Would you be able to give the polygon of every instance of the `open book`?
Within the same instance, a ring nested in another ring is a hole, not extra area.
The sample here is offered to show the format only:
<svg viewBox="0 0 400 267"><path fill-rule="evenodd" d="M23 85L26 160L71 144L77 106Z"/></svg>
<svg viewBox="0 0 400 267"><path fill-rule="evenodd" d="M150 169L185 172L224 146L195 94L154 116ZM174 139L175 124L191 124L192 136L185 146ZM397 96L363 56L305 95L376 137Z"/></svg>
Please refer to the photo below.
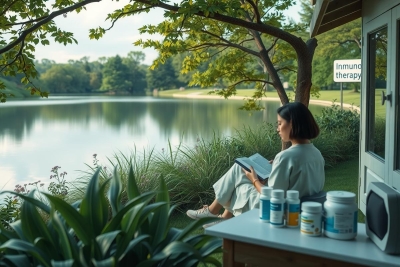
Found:
<svg viewBox="0 0 400 267"><path fill-rule="evenodd" d="M257 153L249 157L243 157L235 159L235 162L248 171L250 171L250 166L252 166L257 174L257 175L260 180L263 180L268 179L272 169L272 164L270 164L268 160L261 156L261 155Z"/></svg>

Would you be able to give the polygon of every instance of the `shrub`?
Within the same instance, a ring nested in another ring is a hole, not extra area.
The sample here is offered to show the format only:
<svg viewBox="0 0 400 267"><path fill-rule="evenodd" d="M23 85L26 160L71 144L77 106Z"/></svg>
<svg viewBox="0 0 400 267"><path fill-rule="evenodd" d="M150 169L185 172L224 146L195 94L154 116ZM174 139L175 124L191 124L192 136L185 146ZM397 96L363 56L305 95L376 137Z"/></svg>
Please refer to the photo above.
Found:
<svg viewBox="0 0 400 267"><path fill-rule="evenodd" d="M27 195L10 192L24 199L21 209L21 219L10 224L12 230L8 230L0 225L0 266L126 266L130 265L139 266L195 266L199 263L209 264L217 266L222 264L211 256L221 250L221 240L204 234L190 235L193 231L199 228L204 224L216 220L215 218L205 218L194 221L182 230L170 227L170 217L173 210L170 206L167 186L163 178L159 179L159 190L141 193L135 180L133 168L130 166L126 190L127 202L122 204L123 185L116 170L113 177L100 184L100 167L96 170L89 182L83 199L73 204L69 204L59 197L46 193L42 193L52 205L48 206L34 197L34 190ZM40 214L38 208L49 216L46 222ZM107 195L105 189L109 183Z"/></svg>

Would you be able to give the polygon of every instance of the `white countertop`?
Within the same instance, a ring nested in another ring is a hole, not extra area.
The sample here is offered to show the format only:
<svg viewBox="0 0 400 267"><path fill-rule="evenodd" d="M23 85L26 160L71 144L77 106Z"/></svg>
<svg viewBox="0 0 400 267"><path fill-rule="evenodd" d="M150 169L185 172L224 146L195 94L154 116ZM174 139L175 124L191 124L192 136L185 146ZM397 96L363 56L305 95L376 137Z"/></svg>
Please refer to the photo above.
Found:
<svg viewBox="0 0 400 267"><path fill-rule="evenodd" d="M319 237L312 237L304 235L300 233L300 228L274 228L268 223L261 222L259 219L259 209L254 209L241 215L204 229L206 234L232 240L300 253L332 259L345 261L362 265L383 267L388 266L400 266L400 255L390 255L383 252L366 236L364 224L358 223L358 233L355 239L349 240L338 240L327 237L323 235Z"/></svg>

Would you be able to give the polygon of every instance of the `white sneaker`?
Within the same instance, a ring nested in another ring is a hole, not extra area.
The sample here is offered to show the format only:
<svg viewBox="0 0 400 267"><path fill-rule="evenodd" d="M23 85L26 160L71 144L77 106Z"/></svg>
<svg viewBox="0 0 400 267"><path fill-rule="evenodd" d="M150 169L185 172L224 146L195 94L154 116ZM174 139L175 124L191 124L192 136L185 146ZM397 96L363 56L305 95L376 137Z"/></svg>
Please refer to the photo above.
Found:
<svg viewBox="0 0 400 267"><path fill-rule="evenodd" d="M196 210L189 210L185 213L191 218L194 219L198 219L208 217L217 217L220 215L215 215L210 212L208 206L209 205L204 205L202 209Z"/></svg>
<svg viewBox="0 0 400 267"><path fill-rule="evenodd" d="M221 220L219 220L206 224L203 225L203 227L204 229L217 224L225 220L224 218L223 220L221 215L219 215L217 216L221 218Z"/></svg>

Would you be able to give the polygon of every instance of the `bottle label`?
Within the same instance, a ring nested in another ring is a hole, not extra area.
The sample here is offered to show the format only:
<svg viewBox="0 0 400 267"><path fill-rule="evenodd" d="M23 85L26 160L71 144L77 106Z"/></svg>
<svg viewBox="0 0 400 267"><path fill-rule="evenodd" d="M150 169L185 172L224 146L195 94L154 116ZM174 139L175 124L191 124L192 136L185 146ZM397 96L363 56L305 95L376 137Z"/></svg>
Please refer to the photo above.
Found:
<svg viewBox="0 0 400 267"><path fill-rule="evenodd" d="M301 215L301 220L300 229L302 234L305 234L311 236L317 236L321 235L322 217L322 215L316 215L318 214L312 215L305 215L303 212Z"/></svg>
<svg viewBox="0 0 400 267"><path fill-rule="evenodd" d="M288 204L287 217L286 215L287 222L287 226L291 226L295 227L299 225L299 220L300 204Z"/></svg>
<svg viewBox="0 0 400 267"><path fill-rule="evenodd" d="M261 220L265 220L269 221L270 219L270 200L260 199L260 211L259 215Z"/></svg>
<svg viewBox="0 0 400 267"><path fill-rule="evenodd" d="M270 210L270 223L274 225L283 225L284 219L283 221L284 209L284 204L282 203L272 203L271 201Z"/></svg>
<svg viewBox="0 0 400 267"><path fill-rule="evenodd" d="M343 213L336 213L332 215L334 216L325 217L325 219L324 230L328 232L342 234L352 233L356 233L357 231L357 221L358 213L356 210L355 212Z"/></svg>

